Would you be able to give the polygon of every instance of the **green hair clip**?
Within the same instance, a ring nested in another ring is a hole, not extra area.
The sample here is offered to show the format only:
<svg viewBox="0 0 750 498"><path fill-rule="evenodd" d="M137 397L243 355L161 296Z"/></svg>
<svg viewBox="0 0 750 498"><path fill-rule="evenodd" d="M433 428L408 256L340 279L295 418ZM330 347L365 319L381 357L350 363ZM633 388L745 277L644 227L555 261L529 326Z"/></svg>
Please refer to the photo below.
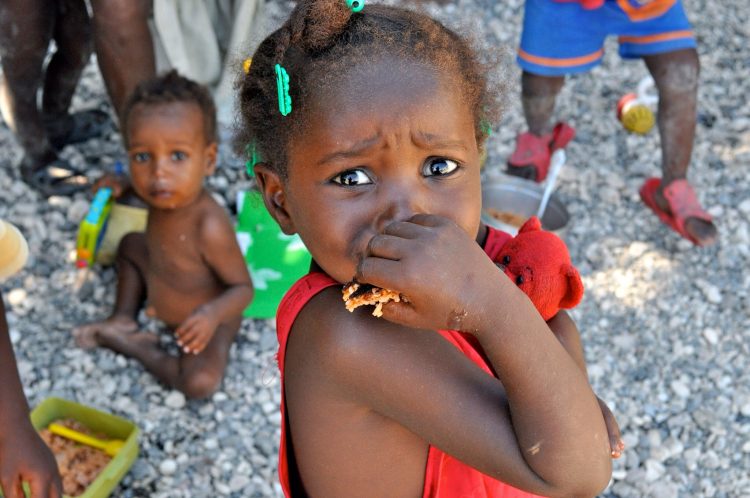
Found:
<svg viewBox="0 0 750 498"><path fill-rule="evenodd" d="M279 108L280 113L284 116L287 116L292 110L292 100L289 94L289 77L287 72L280 64L276 64L275 67L277 87L277 91Z"/></svg>
<svg viewBox="0 0 750 498"><path fill-rule="evenodd" d="M254 172L253 168L257 163L261 162L260 154L258 153L255 141L247 145L245 149L246 154L248 159L246 163L246 167L247 173L250 178L254 177Z"/></svg>
<svg viewBox="0 0 750 498"><path fill-rule="evenodd" d="M492 136L492 128L491 124L486 118L482 118L480 121L480 128L483 133L488 137Z"/></svg>
<svg viewBox="0 0 750 498"><path fill-rule="evenodd" d="M352 12L356 13L362 11L364 7L365 1L366 0L346 0L346 5L350 8Z"/></svg>

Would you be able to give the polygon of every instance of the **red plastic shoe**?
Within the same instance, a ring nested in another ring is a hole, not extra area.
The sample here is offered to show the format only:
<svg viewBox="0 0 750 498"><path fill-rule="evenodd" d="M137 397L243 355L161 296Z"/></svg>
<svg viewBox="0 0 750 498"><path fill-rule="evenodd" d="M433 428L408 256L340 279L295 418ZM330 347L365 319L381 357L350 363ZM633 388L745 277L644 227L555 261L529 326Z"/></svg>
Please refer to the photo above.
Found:
<svg viewBox="0 0 750 498"><path fill-rule="evenodd" d="M551 153L564 147L575 137L575 129L565 123L558 122L551 133L540 136L535 135L530 132L519 134L517 139L516 148L508 161L508 172L517 176L521 176L511 168L524 168L533 167L535 171L534 181L541 182L546 178L549 169Z"/></svg>

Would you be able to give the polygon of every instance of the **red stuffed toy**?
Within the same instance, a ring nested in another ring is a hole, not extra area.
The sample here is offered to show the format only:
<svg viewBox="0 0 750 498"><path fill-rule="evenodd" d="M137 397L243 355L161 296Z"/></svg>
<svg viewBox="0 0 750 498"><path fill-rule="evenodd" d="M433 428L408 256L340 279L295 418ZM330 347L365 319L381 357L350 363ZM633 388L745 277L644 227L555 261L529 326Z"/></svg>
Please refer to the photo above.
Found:
<svg viewBox="0 0 750 498"><path fill-rule="evenodd" d="M583 295L583 285L578 272L571 262L568 250L564 242L555 234L542 230L540 220L533 216L521 226L517 236L505 243L495 261L500 267L529 297L545 321L551 319L562 308L572 308L579 303Z"/></svg>

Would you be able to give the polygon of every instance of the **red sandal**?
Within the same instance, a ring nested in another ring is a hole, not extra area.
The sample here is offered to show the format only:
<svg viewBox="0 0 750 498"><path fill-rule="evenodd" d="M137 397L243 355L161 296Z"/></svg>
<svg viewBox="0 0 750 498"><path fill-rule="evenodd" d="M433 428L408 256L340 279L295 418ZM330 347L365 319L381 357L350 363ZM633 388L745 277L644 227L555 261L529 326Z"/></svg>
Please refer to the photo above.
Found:
<svg viewBox="0 0 750 498"><path fill-rule="evenodd" d="M565 147L575 137L575 129L565 123L558 122L551 133L540 136L535 135L530 132L526 132L518 135L515 151L508 160L509 172L513 174L511 168L525 168L530 166L534 168L536 173L533 181L541 182L546 178L549 168L551 155L554 151Z"/></svg>
<svg viewBox="0 0 750 498"><path fill-rule="evenodd" d="M646 180L639 192L642 200L658 217L661 221L680 235L694 244L700 246L705 244L690 235L685 229L685 223L688 218L696 218L712 224L712 217L701 206L693 189L686 179L682 179L673 181L663 189L663 194L669 205L670 213L663 211L656 202L655 196L661 184L661 178L652 177Z"/></svg>

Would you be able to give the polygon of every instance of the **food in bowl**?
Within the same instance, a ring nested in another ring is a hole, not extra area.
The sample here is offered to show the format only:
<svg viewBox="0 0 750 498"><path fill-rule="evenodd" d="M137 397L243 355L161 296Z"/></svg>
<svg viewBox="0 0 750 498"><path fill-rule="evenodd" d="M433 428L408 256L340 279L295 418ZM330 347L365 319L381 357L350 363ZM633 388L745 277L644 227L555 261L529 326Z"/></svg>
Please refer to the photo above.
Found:
<svg viewBox="0 0 750 498"><path fill-rule="evenodd" d="M42 429L38 433L53 453L62 479L63 491L66 496L75 497L84 493L110 461L111 457L104 452L89 446L83 445L61 436L54 434L47 429ZM89 436L102 437L98 434L94 434L84 425L72 419L64 419L55 421L59 424Z"/></svg>
<svg viewBox="0 0 750 498"><path fill-rule="evenodd" d="M527 220L529 216L520 215L516 213L497 209L490 207L483 209L489 216L502 223L518 228L524 224Z"/></svg>

